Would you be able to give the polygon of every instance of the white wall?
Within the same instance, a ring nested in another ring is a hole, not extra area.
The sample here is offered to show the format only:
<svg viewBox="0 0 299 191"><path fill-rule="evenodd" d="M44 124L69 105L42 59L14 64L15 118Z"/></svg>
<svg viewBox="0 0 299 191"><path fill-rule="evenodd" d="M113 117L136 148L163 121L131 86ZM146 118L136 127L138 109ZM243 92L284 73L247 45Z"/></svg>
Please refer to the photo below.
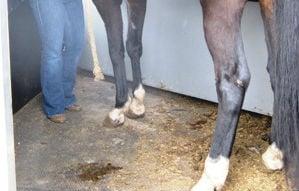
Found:
<svg viewBox="0 0 299 191"><path fill-rule="evenodd" d="M11 88L10 73L9 48L8 37L8 25L7 4L7 0L0 0L0 24L1 28L0 33L0 154L0 185L1 191L16 191L15 169L14 148L12 114Z"/></svg>
<svg viewBox="0 0 299 191"><path fill-rule="evenodd" d="M211 58L205 43L202 25L202 11L198 0L150 0L148 3L144 34L143 38L144 46L144 54L142 58L142 67L144 82L147 85L155 87L162 88L175 92L211 101L216 102L216 94L213 67ZM266 71L267 54L262 21L258 3L253 2L249 2L246 7L243 18L242 30L244 37L245 49L249 65L252 75L252 80L245 99L244 109L264 114L268 114L272 113L272 102L273 98L268 75ZM112 75L112 67L108 52L106 35L103 23L100 17L95 9L93 9L94 23L99 56L101 60L104 73L108 75ZM92 67L89 61L85 61L80 67L90 70ZM130 79L131 73L128 57L126 57L127 69ZM125 4L123 14L126 16Z"/></svg>

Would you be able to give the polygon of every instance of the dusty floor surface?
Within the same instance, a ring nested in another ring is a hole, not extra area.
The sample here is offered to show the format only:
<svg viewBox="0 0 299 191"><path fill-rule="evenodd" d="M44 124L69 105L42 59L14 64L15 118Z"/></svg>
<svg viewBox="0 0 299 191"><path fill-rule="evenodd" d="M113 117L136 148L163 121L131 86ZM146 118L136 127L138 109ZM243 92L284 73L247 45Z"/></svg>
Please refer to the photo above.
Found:
<svg viewBox="0 0 299 191"><path fill-rule="evenodd" d="M105 127L102 122L114 104L114 85L106 82L94 82L90 77L79 75L77 89L78 102L83 106L83 111L76 113L67 113L67 122L63 125L59 125L49 122L44 116L40 107L41 101L40 96L33 100L14 116L15 127L17 184L19 191L88 191L188 191L191 187L198 180L203 169L204 160L208 152L216 117L216 105L210 103L152 89L147 89L146 105L147 109L146 115L143 119L133 120L127 120L125 125L117 128ZM262 165L261 154L268 146L266 134L269 130L270 122L269 118L244 112L241 117L239 128L231 162L230 170L225 189L227 191L282 191L286 190L284 177L282 172L270 172Z"/></svg>

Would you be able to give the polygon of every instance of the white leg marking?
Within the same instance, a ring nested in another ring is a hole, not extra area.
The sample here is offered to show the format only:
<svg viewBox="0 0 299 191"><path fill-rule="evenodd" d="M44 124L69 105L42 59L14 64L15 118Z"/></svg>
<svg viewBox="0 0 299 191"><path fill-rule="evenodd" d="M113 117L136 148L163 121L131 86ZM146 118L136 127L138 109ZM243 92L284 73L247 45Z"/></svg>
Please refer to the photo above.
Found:
<svg viewBox="0 0 299 191"><path fill-rule="evenodd" d="M143 101L144 103L145 91L141 83L136 90L134 92L134 97L130 105L130 113L138 117L138 116L142 116L145 112L145 107Z"/></svg>
<svg viewBox="0 0 299 191"><path fill-rule="evenodd" d="M109 118L112 125L117 126L122 125L125 121L125 117L124 113L128 111L129 110L130 102L131 104L131 99L132 98L128 97L128 100L125 105L121 108L115 108L110 112L109 113Z"/></svg>
<svg viewBox="0 0 299 191"><path fill-rule="evenodd" d="M262 156L263 161L265 166L270 170L281 170L283 167L284 166L283 161L283 155L282 151L278 148L275 142L271 144L266 151Z"/></svg>
<svg viewBox="0 0 299 191"><path fill-rule="evenodd" d="M204 171L201 178L197 184L193 187L191 191L214 191L214 189L219 190L221 190L224 185L229 169L229 159L225 157L221 156L220 155L217 159L213 159L208 156L205 162L205 166Z"/></svg>
<svg viewBox="0 0 299 191"><path fill-rule="evenodd" d="M141 101L142 103L144 101L145 91L141 83L136 90L134 92L134 97Z"/></svg>

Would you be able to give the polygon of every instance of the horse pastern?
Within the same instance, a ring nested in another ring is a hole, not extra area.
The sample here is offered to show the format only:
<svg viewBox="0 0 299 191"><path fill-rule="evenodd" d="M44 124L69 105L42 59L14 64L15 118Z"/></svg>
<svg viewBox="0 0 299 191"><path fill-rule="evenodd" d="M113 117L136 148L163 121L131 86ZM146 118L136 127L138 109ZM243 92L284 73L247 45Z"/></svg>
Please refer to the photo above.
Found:
<svg viewBox="0 0 299 191"><path fill-rule="evenodd" d="M284 164L283 163L283 154L279 148L277 147L275 143L274 143L268 147L266 151L262 156L263 162L267 169L272 170L279 170L283 169Z"/></svg>
<svg viewBox="0 0 299 191"><path fill-rule="evenodd" d="M214 159L208 156L205 162L205 168L202 176L198 183L194 188L192 191L212 191L216 190L218 191L222 189L225 183L226 178L228 174L229 164L229 159L220 155L218 158Z"/></svg>

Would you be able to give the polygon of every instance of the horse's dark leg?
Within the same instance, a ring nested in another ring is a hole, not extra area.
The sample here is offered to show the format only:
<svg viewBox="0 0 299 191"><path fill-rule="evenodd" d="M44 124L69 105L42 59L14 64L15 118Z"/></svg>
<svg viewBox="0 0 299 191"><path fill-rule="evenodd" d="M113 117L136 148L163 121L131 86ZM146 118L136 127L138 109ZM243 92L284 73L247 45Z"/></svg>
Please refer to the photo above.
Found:
<svg viewBox="0 0 299 191"><path fill-rule="evenodd" d="M272 89L273 89L274 92L275 80L275 64L277 56L278 47L277 46L277 42L278 38L275 26L274 7L274 1L272 0L260 0L261 10L262 15L264 23L266 40L268 52L268 62L267 69L270 75ZM262 157L265 165L268 169L273 170L278 170L282 169L284 165L283 162L283 154L275 142L275 140L271 140L273 141L271 145L263 155ZM272 124L272 126L274 125L276 124Z"/></svg>
<svg viewBox="0 0 299 191"><path fill-rule="evenodd" d="M268 60L267 69L270 75L272 89L274 90L274 79L275 81L274 66L276 61L277 51L277 33L275 28L274 5L274 1L272 0L260 0L261 12L264 24L265 32L265 37L267 46L268 54Z"/></svg>
<svg viewBox="0 0 299 191"><path fill-rule="evenodd" d="M121 6L122 0L93 0L93 1L99 12L105 24L109 46L109 51L111 59L113 66L115 80L116 90L116 103L115 108L109 114L109 118L111 123L115 126L123 124L125 119L124 113L128 110L130 100L128 96L128 87L127 83L124 56L123 28L123 23L122 18L120 6Z"/></svg>
<svg viewBox="0 0 299 191"><path fill-rule="evenodd" d="M131 60L133 76L133 97L128 114L129 117L137 118L143 116L145 112L144 102L145 91L142 84L142 77L140 63L140 59L142 55L142 39L143 27L146 9L146 0L128 0L128 17L129 21L127 41L126 46L128 54Z"/></svg>
<svg viewBox="0 0 299 191"><path fill-rule="evenodd" d="M209 191L220 190L224 185L229 169L229 160L236 132L239 117L245 93L250 81L250 74L245 57L240 27L242 12L247 0L201 0L204 14L204 27L207 44L213 59L215 69L217 96L218 94L218 114L215 132L209 155L205 162L205 169L199 182L193 187L192 191Z"/></svg>

